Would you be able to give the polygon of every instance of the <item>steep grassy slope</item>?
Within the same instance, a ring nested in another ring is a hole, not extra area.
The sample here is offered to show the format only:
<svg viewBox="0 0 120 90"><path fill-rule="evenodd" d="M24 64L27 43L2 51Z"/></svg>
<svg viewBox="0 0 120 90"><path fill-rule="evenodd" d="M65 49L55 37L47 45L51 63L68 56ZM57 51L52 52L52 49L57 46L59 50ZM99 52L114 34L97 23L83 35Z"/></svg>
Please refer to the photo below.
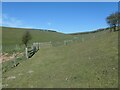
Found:
<svg viewBox="0 0 120 90"><path fill-rule="evenodd" d="M68 46L63 46L47 48L41 48L31 59L24 61L18 66L3 74L3 86L6 87L14 87L18 88L25 87L35 87L33 88L40 87L52 87L50 88L57 87L63 87L74 88L81 87L79 88L104 87L117 87L118 85L118 46L118 32L114 32L110 33L106 32L98 32L100 33L90 34L88 37L91 39L85 39L82 41L76 42L72 44L66 45Z"/></svg>
<svg viewBox="0 0 120 90"><path fill-rule="evenodd" d="M53 44L57 44L54 42L62 42L63 45L63 41L66 40L75 40L73 41L77 40L81 41L81 40L83 41L91 38L92 37L99 36L97 35L101 36L103 32L104 33L108 31L105 31L97 33L83 34L73 35L65 34L57 32L52 32L40 30L34 29L28 29L20 28L16 28L2 27L2 44L3 52L6 52L11 53L15 50L19 51L23 51L24 48L22 42L22 37L26 30L29 30L31 34L32 38L32 41L31 39L30 43L37 42L47 42L52 41Z"/></svg>
<svg viewBox="0 0 120 90"><path fill-rule="evenodd" d="M9 44L7 43L12 44L20 44L21 43L21 39L25 31L28 30L30 31L32 37L32 41L30 42L37 41L43 42L52 41L56 41L66 39L70 36L68 34L67 36L62 33L54 32L45 31L33 29L26 29L20 28L22 29L18 28L9 28L3 27L2 29L3 39L3 43L5 44Z"/></svg>
<svg viewBox="0 0 120 90"><path fill-rule="evenodd" d="M31 39L30 43L37 42L44 42L53 41L51 42L60 41L65 39L69 39L73 37L70 35L66 35L62 33L54 32L44 31L40 30L26 29L20 28L22 29L18 28L11 28L3 27L2 30L2 38L3 52L12 52L13 50L14 48L15 50L16 45L20 46L22 49L22 37L26 30L29 30L31 34L32 37L32 41Z"/></svg>
<svg viewBox="0 0 120 90"><path fill-rule="evenodd" d="M0 54L2 51L2 28L0 26Z"/></svg>

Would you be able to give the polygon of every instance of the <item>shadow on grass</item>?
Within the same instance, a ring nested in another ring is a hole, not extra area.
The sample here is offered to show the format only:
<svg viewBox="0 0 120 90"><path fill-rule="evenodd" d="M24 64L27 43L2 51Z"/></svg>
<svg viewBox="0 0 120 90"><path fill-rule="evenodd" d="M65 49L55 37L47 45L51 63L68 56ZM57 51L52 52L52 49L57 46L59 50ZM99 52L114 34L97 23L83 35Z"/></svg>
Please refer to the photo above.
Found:
<svg viewBox="0 0 120 90"><path fill-rule="evenodd" d="M35 49L28 51L28 58L30 58L40 49L36 50L37 49L34 50Z"/></svg>

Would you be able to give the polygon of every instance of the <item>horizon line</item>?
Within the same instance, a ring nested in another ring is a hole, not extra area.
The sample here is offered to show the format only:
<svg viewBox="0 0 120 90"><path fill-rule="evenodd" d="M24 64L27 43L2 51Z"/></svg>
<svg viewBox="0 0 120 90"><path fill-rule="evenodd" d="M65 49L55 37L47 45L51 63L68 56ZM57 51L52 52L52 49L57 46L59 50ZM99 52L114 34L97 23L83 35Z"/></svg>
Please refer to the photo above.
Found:
<svg viewBox="0 0 120 90"><path fill-rule="evenodd" d="M110 27L99 28L95 30L92 30L88 31L90 30L86 31L74 32L69 33L61 32L57 31L53 29L49 29L37 28L29 28L25 27L27 28L21 27L16 27L4 26L0 26L2 28L9 28L22 29L26 29L39 30L44 30L42 31L48 30L52 30L60 33L69 34L81 33L92 32L97 31L103 29L109 28Z"/></svg>

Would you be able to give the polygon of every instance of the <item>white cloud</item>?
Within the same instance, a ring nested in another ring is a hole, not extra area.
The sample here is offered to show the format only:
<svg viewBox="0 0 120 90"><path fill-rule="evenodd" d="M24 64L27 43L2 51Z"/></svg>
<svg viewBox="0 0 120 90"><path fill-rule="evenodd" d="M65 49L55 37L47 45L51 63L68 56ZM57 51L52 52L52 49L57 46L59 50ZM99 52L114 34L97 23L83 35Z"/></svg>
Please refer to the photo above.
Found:
<svg viewBox="0 0 120 90"><path fill-rule="evenodd" d="M16 18L10 16L6 14L3 14L2 17L2 26L15 27L19 27L24 23L22 21Z"/></svg>
<svg viewBox="0 0 120 90"><path fill-rule="evenodd" d="M0 16L0 26L12 27L25 28L32 29L36 29L34 28L38 29L38 28L30 25L26 25L24 21L19 19L15 17L11 17L10 15L6 14L2 14L2 16ZM50 26L53 24L50 22L48 22L47 25ZM52 30L56 30L54 29L49 29Z"/></svg>
<svg viewBox="0 0 120 90"><path fill-rule="evenodd" d="M0 15L0 26L2 26L2 15Z"/></svg>
<svg viewBox="0 0 120 90"><path fill-rule="evenodd" d="M22 28L33 29L36 27L28 26L22 26Z"/></svg>
<svg viewBox="0 0 120 90"><path fill-rule="evenodd" d="M31 29L35 27L24 24L23 20L19 20L18 18L12 17L7 14L4 14L0 15L0 26L14 27L22 28L26 28Z"/></svg>

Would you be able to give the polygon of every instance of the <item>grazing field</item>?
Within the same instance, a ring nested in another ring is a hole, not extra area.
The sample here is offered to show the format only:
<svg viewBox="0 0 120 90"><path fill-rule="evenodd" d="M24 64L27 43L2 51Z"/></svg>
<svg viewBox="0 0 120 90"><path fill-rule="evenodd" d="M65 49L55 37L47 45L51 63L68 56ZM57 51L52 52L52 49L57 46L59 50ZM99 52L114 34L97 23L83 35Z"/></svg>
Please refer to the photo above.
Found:
<svg viewBox="0 0 120 90"><path fill-rule="evenodd" d="M30 42L39 41L43 42L46 41L57 41L61 42L64 40L70 39L74 40L75 38L75 41L70 44L66 45L61 45L56 47L42 48L31 58L27 60L23 60L18 66L4 73L2 79L3 83L3 87L12 88L65 88L117 88L118 86L118 30L117 32L113 32L103 31L94 33L78 35L66 35L61 33L53 32L48 32L34 31L34 30L30 32L33 36L33 40ZM3 46L6 45L10 45L20 43L18 40L21 36L23 32L21 31L23 30L15 30L12 32L11 31L8 33L9 30L5 30L4 32L3 30ZM13 41L9 41L11 37L11 39L15 38L14 39ZM11 36L6 36L6 35L10 35ZM15 34L13 34L14 31ZM37 32L42 32L40 33Z"/></svg>
<svg viewBox="0 0 120 90"><path fill-rule="evenodd" d="M53 46L57 46L54 44L58 44L60 43L64 44L64 42L62 41L66 40L81 41L83 41L91 38L95 38L95 36L100 36L109 30L105 29L105 31L102 31L98 33L86 34L80 34L76 35L66 34L58 32L52 32L45 30L47 31L45 31L41 29L40 30L34 29L30 29L16 28L2 27L2 49L3 53L13 53L13 51L22 52L24 49L22 41L22 36L24 35L25 31L29 30L32 37L32 40L28 43L31 44L34 42L47 42L51 41L53 44Z"/></svg>
<svg viewBox="0 0 120 90"><path fill-rule="evenodd" d="M3 52L7 52L9 53L13 52L13 47L15 51L16 50L19 51L19 48L19 47L22 48L22 49L20 49L21 52L23 49L22 39L22 37L25 32L25 31L29 30L32 37L32 40L29 42L30 44L34 42L47 42L52 41L50 42L61 41L66 39L70 39L73 37L70 35L66 35L62 33L57 32L53 32L41 30L32 29L14 28L3 27L2 30L2 37L3 43L2 41L3 48ZM18 46L18 48L15 47Z"/></svg>

